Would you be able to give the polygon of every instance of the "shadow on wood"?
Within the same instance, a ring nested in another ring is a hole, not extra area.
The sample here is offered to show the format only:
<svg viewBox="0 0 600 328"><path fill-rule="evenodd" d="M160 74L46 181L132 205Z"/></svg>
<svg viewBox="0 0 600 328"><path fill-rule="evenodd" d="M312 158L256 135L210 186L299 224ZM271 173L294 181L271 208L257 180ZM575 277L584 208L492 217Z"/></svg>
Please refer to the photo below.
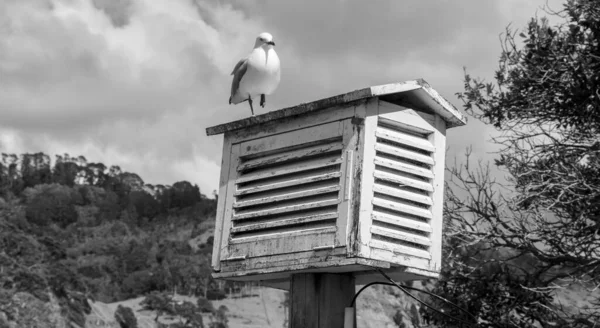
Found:
<svg viewBox="0 0 600 328"><path fill-rule="evenodd" d="M290 294L291 301L290 312L290 328L343 328L345 308L350 304L355 292L355 280L352 274L308 273L292 274Z"/></svg>

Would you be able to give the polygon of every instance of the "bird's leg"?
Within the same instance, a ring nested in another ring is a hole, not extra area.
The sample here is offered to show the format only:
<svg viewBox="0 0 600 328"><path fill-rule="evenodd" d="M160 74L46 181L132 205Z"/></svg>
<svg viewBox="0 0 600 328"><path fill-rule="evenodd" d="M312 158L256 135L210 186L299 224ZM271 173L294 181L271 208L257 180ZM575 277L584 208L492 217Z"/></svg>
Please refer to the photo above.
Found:
<svg viewBox="0 0 600 328"><path fill-rule="evenodd" d="M251 109L252 116L254 116L253 107L252 105L252 101L251 97L248 97L248 101Z"/></svg>
<svg viewBox="0 0 600 328"><path fill-rule="evenodd" d="M265 100L265 95L263 94L261 94L261 97L260 106L264 108Z"/></svg>

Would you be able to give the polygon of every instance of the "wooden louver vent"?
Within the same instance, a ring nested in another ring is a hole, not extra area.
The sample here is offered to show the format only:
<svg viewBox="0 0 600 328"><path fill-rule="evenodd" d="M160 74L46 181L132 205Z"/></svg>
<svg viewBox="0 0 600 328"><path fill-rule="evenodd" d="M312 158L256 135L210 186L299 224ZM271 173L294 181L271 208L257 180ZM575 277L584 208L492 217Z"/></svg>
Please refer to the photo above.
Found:
<svg viewBox="0 0 600 328"><path fill-rule="evenodd" d="M373 208L370 246L427 259L431 259L431 233L433 181L434 176L433 169L434 164L433 155L435 149L430 138L433 132L406 124L379 117L376 131L374 184L373 189Z"/></svg>
<svg viewBox="0 0 600 328"><path fill-rule="evenodd" d="M246 240L257 240L289 236L289 233L328 233L335 234L336 222L338 215L337 207L339 202L342 155L342 136L334 137L256 153L245 156L240 156L237 168L236 190L234 196L231 235L232 242L242 242Z"/></svg>

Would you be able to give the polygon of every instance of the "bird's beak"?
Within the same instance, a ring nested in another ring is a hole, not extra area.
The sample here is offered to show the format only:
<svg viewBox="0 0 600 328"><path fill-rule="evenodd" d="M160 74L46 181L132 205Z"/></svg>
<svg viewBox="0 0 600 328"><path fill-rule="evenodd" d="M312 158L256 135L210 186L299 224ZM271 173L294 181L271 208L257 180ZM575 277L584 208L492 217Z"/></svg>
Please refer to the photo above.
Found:
<svg viewBox="0 0 600 328"><path fill-rule="evenodd" d="M275 46L275 42L271 41L266 43L269 45Z"/></svg>

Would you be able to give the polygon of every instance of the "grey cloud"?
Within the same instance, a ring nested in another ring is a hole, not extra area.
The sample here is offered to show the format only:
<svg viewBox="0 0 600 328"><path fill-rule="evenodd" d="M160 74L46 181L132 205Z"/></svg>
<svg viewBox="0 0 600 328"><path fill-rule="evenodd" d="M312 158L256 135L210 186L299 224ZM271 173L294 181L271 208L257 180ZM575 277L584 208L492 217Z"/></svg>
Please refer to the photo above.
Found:
<svg viewBox="0 0 600 328"><path fill-rule="evenodd" d="M112 23L115 27L122 27L128 24L131 14L132 0L92 0L95 7L104 11L110 19Z"/></svg>

